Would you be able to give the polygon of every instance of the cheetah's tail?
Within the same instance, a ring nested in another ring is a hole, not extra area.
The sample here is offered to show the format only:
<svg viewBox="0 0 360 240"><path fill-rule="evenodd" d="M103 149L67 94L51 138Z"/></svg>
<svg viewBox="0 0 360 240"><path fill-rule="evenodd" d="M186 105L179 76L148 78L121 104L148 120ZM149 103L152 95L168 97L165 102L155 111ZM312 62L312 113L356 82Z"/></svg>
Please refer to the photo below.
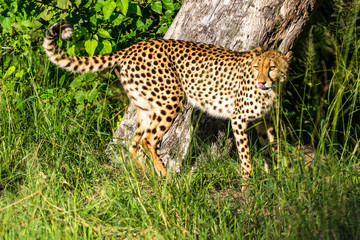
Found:
<svg viewBox="0 0 360 240"><path fill-rule="evenodd" d="M60 49L57 43L59 36L64 40L70 39L73 33L73 29L71 25L65 22L58 22L54 24L46 31L44 40L43 47L50 60L50 61L54 63L60 67L73 72L86 72L90 71L94 72L115 66L117 63L118 65L121 55L121 51L108 54L90 57L82 57L72 56Z"/></svg>

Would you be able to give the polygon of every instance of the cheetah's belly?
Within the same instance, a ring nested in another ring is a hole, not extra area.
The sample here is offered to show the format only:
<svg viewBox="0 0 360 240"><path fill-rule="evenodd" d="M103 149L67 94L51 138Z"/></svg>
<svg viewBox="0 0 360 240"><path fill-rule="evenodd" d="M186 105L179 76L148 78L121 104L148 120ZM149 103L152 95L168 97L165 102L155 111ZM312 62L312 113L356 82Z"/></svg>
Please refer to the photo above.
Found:
<svg viewBox="0 0 360 240"><path fill-rule="evenodd" d="M198 108L204 111L208 114L214 117L225 119L230 119L231 115L232 115L234 106L233 100L234 99L230 97L222 98L221 100L220 96L212 95L212 96L200 98L196 96L194 96L187 94L187 99L189 103L193 106Z"/></svg>

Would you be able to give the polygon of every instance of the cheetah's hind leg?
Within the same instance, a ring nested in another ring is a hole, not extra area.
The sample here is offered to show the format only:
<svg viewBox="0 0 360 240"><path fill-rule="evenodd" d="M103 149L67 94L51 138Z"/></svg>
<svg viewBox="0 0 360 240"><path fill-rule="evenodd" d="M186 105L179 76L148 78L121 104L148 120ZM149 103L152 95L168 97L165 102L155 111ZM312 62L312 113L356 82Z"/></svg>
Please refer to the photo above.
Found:
<svg viewBox="0 0 360 240"><path fill-rule="evenodd" d="M149 112L148 111L144 111L137 107L137 127L134 138L133 137L132 143L129 150L131 156L135 163L135 166L142 170L142 166L139 160L140 156L139 151L139 143L142 138L143 138L145 130L149 127L151 121Z"/></svg>
<svg viewBox="0 0 360 240"><path fill-rule="evenodd" d="M166 176L166 169L163 163L160 158L160 153L159 155L161 141L164 135L168 130L171 126L173 121L178 113L179 112L175 111L170 112L165 110L166 109L158 108L152 110L151 122L149 126L145 131L140 141L140 143L144 151L150 151L154 166L157 172L163 176Z"/></svg>

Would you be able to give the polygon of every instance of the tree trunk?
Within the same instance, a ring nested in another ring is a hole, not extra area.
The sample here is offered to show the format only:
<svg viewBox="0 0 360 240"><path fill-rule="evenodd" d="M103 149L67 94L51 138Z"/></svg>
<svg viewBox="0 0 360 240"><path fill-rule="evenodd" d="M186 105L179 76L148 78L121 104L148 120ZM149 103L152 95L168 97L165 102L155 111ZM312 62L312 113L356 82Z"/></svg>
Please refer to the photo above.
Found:
<svg viewBox="0 0 360 240"><path fill-rule="evenodd" d="M221 46L236 51L245 51L258 46L262 46L266 49L277 49L285 54L292 49L314 10L320 5L321 0L216 0L207 1L186 0L166 34L164 38L206 43ZM197 119L196 115L191 122L192 108L184 102L184 108L175 120L173 125L165 135L162 142L160 153L163 161L169 170L179 171L190 144L192 129ZM128 148L134 135L136 126L136 108L131 103L121 123L114 134L113 144L109 144L106 151L110 153L114 146ZM226 135L224 131L228 125L227 121L218 120L202 115L196 135L201 136L208 136L213 135L218 136L216 143L224 142Z"/></svg>

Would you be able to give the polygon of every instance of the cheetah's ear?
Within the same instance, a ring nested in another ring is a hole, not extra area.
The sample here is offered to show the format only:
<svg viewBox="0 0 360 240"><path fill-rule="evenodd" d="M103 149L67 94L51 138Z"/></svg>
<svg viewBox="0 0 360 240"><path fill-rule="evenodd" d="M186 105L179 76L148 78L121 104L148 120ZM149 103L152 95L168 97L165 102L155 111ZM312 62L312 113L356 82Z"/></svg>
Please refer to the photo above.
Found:
<svg viewBox="0 0 360 240"><path fill-rule="evenodd" d="M262 47L258 46L259 47L254 48L251 50L253 57L254 58L255 58L260 55L264 52L264 49Z"/></svg>
<svg viewBox="0 0 360 240"><path fill-rule="evenodd" d="M257 52L262 52L260 53L264 52L264 49L262 47L259 46L253 49L253 50Z"/></svg>
<svg viewBox="0 0 360 240"><path fill-rule="evenodd" d="M287 62L288 63L290 64L291 58L292 60L293 53L294 52L291 51L287 52L285 56L284 57L284 58Z"/></svg>

